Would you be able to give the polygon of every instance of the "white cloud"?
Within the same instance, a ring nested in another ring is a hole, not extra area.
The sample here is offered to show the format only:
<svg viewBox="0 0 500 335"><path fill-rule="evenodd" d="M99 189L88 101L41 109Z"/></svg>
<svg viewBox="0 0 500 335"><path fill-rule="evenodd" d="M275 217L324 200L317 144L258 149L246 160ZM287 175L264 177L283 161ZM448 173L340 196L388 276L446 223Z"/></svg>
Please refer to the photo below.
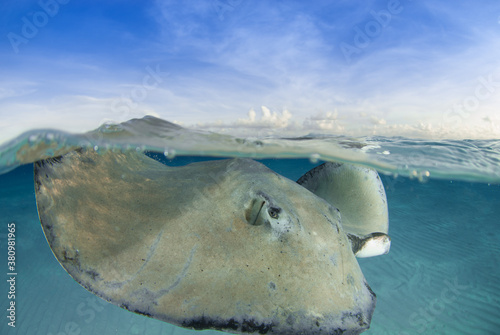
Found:
<svg viewBox="0 0 500 335"><path fill-rule="evenodd" d="M387 124L386 120L379 118L375 116L371 116L370 120L372 124L377 125L385 125Z"/></svg>
<svg viewBox="0 0 500 335"><path fill-rule="evenodd" d="M265 106L261 107L262 114L259 120L258 118L257 120L256 113L252 108L248 113L248 118L244 119L238 119L236 122L236 126L248 127L271 128L276 129L285 128L289 125L289 121L292 119L292 114L286 109L280 113L278 112L273 112Z"/></svg>
<svg viewBox="0 0 500 335"><path fill-rule="evenodd" d="M342 133L345 127L339 124L337 109L336 111L323 113L318 113L310 117L306 117L302 124L304 129L307 130L316 131L314 130L333 132L338 133Z"/></svg>
<svg viewBox="0 0 500 335"><path fill-rule="evenodd" d="M271 111L267 106L261 106L261 111L260 116L253 108L248 111L247 118L239 118L235 120L228 120L224 121L220 120L205 122L199 122L194 125L192 123L191 127L205 129L209 129L236 134L248 133L249 134L258 132L263 133L276 132L282 130L296 129L296 125L291 122L293 118L292 114L286 109L280 112L276 111Z"/></svg>
<svg viewBox="0 0 500 335"><path fill-rule="evenodd" d="M1 88L0 86L0 100L3 99L18 96L19 94L19 93L12 89Z"/></svg>
<svg viewBox="0 0 500 335"><path fill-rule="evenodd" d="M4 80L0 82L0 101L5 99L23 97L35 93L37 90L36 85L32 82L13 81L8 81L3 78Z"/></svg>

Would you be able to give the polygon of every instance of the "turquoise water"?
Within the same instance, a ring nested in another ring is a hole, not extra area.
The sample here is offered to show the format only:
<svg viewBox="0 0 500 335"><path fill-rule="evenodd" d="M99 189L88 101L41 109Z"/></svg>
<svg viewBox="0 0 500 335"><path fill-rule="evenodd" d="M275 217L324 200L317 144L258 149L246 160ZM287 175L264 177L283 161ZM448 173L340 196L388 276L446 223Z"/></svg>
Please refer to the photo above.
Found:
<svg viewBox="0 0 500 335"><path fill-rule="evenodd" d="M95 132L78 135L71 135L56 131L32 131L0 147L0 167L4 172L0 177L0 265L5 278L0 285L0 308L3 312L0 324L0 334L196 334L200 332L187 330L131 313L101 300L85 290L69 276L54 258L42 232L37 216L33 185L33 161L70 150L76 146L88 146L98 150L153 150L172 164L183 164L209 157L246 156L262 159L263 163L293 181L324 160L349 161L375 167L380 171L388 199L392 245L389 255L358 260L366 278L378 298L370 329L364 334L498 334L500 327L500 294L497 287L500 281L500 141L426 141L413 139L369 137L364 138L324 137L316 134L300 138L237 138L182 129L170 124L150 119L121 125L108 125ZM16 328L8 327L7 236L9 223L16 224ZM216 334L221 332L204 331L200 334Z"/></svg>

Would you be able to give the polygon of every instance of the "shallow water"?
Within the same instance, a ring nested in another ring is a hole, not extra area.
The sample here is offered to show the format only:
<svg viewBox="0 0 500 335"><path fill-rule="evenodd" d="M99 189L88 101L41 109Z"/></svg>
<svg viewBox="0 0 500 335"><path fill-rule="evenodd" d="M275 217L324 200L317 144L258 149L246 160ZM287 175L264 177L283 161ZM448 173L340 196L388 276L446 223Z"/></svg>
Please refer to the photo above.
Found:
<svg viewBox="0 0 500 335"><path fill-rule="evenodd" d="M97 150L130 150L163 152L167 157L184 156L188 155L222 157L283 158L308 158L313 162L319 160L349 162L370 166L386 174L406 176L423 180L430 178L439 178L496 183L500 183L500 140L445 140L437 141L370 136L357 138L316 134L310 134L300 137L284 138L277 136L253 137L237 137L183 128L175 124L148 116L141 119L135 119L119 124L105 124L96 130L81 134L69 134L59 130L32 130L0 145L0 173L4 173L21 164L30 163L40 159L60 155L80 147L93 148Z"/></svg>
<svg viewBox="0 0 500 335"><path fill-rule="evenodd" d="M240 139L214 134L183 130L170 124L149 122L102 127L99 131L82 135L70 135L55 131L34 131L0 147L0 161L5 173L0 176L0 256L0 266L7 278L7 224L16 223L16 329L7 326L8 288L6 280L1 282L0 289L4 296L0 301L0 309L4 311L0 328L2 334L198 334L129 312L101 300L85 290L66 273L53 256L43 234L37 216L33 185L32 161L52 155L58 155L79 145L93 147L97 150L114 149L157 150L156 156L168 160L170 164L182 164L207 158L192 155L271 157L261 162L294 181L323 159L356 162L376 167L381 171L388 198L392 247L388 255L358 260L368 282L379 298L370 329L365 334L497 334L500 327L500 294L497 288L500 278L500 194L499 141L447 141L435 142L397 138L354 138L310 136L298 139L257 138ZM6 173L21 162L26 164ZM205 331L201 334L215 334L221 332Z"/></svg>

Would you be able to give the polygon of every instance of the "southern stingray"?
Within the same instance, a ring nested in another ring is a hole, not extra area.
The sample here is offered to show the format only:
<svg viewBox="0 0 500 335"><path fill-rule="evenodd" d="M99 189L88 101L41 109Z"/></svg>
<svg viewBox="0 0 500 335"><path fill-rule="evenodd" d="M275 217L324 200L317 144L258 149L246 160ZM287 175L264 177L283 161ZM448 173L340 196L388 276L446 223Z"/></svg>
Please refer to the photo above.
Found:
<svg viewBox="0 0 500 335"><path fill-rule="evenodd" d="M371 169L348 164L326 163L315 168L295 182L277 174L260 163L249 159L232 159L194 163L180 167L169 167L135 151L97 153L93 150L78 150L61 157L35 162L35 188L39 217L47 240L58 261L75 280L95 295L130 311L191 329L217 329L232 333L287 334L358 334L369 328L376 300L360 269L356 257L367 257L387 253L389 249L388 218L385 192L377 172Z"/></svg>

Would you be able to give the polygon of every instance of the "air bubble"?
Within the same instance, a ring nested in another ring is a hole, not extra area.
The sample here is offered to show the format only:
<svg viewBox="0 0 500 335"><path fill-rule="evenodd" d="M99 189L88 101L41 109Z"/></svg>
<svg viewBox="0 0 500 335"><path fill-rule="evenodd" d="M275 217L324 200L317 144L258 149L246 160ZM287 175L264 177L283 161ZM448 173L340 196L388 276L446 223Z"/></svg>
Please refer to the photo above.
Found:
<svg viewBox="0 0 500 335"><path fill-rule="evenodd" d="M418 179L421 182L427 182L429 180L430 176L430 172L428 171L424 171L419 174Z"/></svg>
<svg viewBox="0 0 500 335"><path fill-rule="evenodd" d="M311 154L309 158L309 161L313 164L319 163L318 162L320 158L320 155L316 153L315 154Z"/></svg>
<svg viewBox="0 0 500 335"><path fill-rule="evenodd" d="M168 149L164 151L164 155L168 158L171 159L175 158L176 154L176 153L175 149Z"/></svg>
<svg viewBox="0 0 500 335"><path fill-rule="evenodd" d="M427 171L420 171L414 170L409 173L409 177L410 179L414 179L414 178L420 181L421 182L427 182L430 177L430 172L426 170Z"/></svg>

